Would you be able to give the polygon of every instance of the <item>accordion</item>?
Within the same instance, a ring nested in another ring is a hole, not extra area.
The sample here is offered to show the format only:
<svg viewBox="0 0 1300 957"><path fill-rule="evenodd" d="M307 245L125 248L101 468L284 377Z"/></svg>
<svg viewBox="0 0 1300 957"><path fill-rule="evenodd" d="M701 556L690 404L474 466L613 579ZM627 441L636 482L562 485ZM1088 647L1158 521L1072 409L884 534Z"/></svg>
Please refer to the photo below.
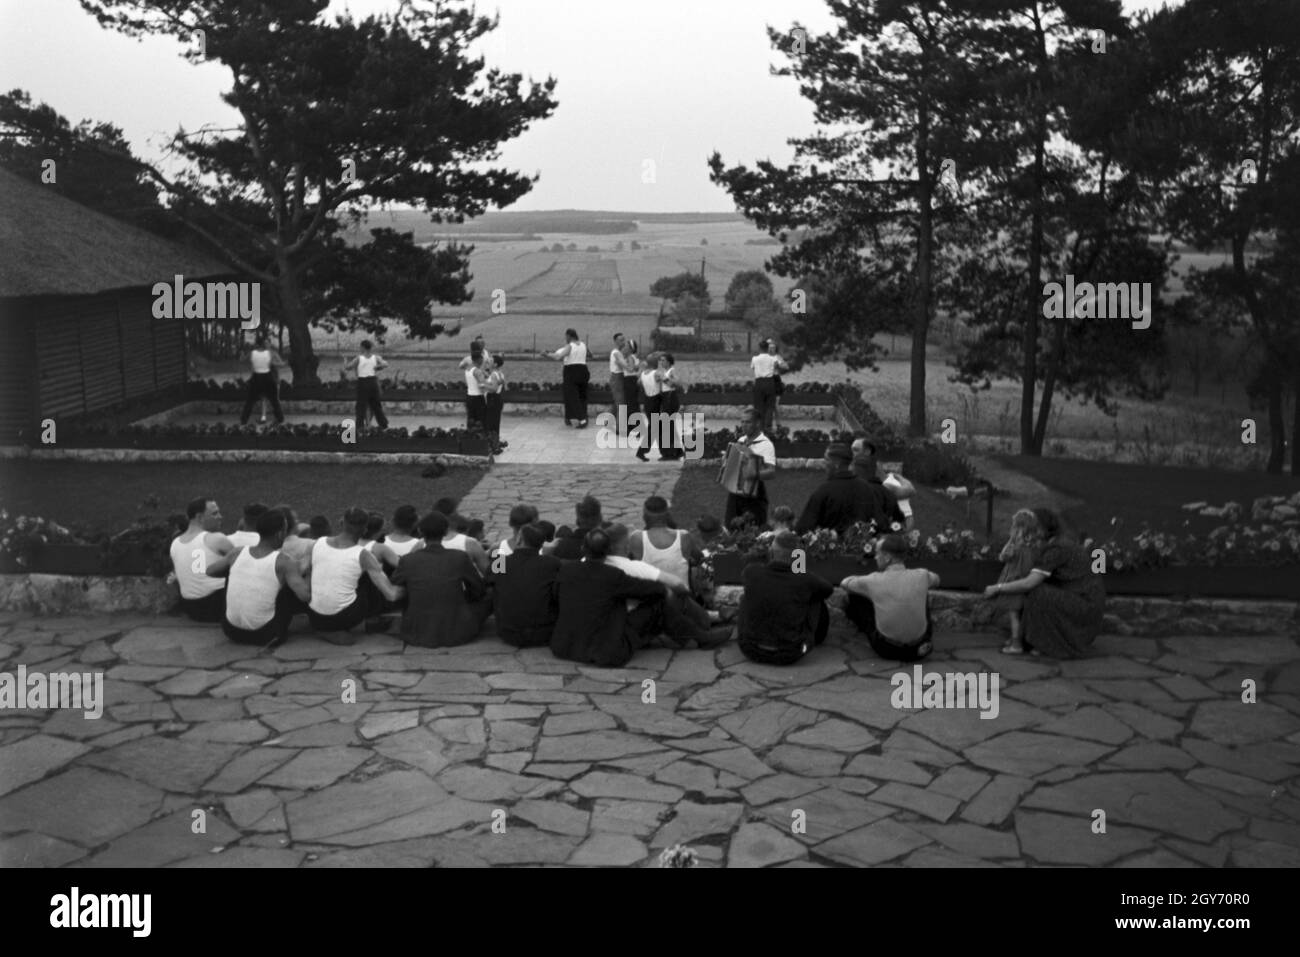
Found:
<svg viewBox="0 0 1300 957"><path fill-rule="evenodd" d="M728 445L718 477L718 483L730 493L750 497L756 496L758 490L763 459L748 446L733 442Z"/></svg>

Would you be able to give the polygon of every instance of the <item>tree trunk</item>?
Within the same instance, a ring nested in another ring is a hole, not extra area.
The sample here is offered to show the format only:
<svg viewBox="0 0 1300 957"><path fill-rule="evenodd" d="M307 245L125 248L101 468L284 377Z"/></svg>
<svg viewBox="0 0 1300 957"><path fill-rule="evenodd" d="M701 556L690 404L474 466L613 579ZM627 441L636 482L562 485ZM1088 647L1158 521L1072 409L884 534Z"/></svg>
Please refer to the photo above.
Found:
<svg viewBox="0 0 1300 957"><path fill-rule="evenodd" d="M289 361L295 384L315 384L319 382L318 374L319 358L314 354L307 315L301 299L295 266L282 260L279 264L277 284L284 324L289 331L291 357Z"/></svg>
<svg viewBox="0 0 1300 957"><path fill-rule="evenodd" d="M1065 347L1065 318L1054 320L1053 348L1045 370L1043 392L1039 407L1033 442L1037 454L1041 455L1045 440L1045 436L1053 398L1055 381L1063 358Z"/></svg>
<svg viewBox="0 0 1300 957"><path fill-rule="evenodd" d="M1300 478L1300 368L1295 373L1293 384L1293 409L1291 455L1291 474Z"/></svg>
<svg viewBox="0 0 1300 957"><path fill-rule="evenodd" d="M1285 459L1286 445L1284 414L1284 389L1281 375L1276 372L1270 375L1267 396L1268 406L1270 450L1266 470L1269 474L1282 474Z"/></svg>
<svg viewBox="0 0 1300 957"><path fill-rule="evenodd" d="M919 226L915 312L913 317L910 368L909 417L909 435L923 438L927 433L926 396L926 341L930 322L932 273L933 223L928 134L929 134L928 106L923 99L919 109L917 151Z"/></svg>
<svg viewBox="0 0 1300 957"><path fill-rule="evenodd" d="M1041 275L1044 222L1044 174L1045 158L1044 125L1040 114L1033 172L1034 203L1032 216L1028 272L1027 309L1022 340L1021 454L1041 456L1041 442L1035 443L1034 421L1035 389L1038 375L1037 360L1039 317L1042 308Z"/></svg>

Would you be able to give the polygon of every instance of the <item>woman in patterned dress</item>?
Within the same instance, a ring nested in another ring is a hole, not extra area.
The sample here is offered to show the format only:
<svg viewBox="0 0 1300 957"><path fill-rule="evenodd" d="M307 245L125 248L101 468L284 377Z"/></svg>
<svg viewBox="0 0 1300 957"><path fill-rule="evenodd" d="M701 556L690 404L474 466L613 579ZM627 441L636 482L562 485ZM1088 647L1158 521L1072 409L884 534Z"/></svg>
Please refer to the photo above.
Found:
<svg viewBox="0 0 1300 957"><path fill-rule="evenodd" d="M1105 589L1101 578L1092 572L1089 554L1079 545L1063 536L1059 517L1050 509L1034 509L1043 542L1029 574L1018 580L988 586L985 591L986 598L1006 594L1022 594L1024 601L1022 624L1024 642L1034 653L1057 658L1071 658L1083 656L1102 629L1105 609Z"/></svg>

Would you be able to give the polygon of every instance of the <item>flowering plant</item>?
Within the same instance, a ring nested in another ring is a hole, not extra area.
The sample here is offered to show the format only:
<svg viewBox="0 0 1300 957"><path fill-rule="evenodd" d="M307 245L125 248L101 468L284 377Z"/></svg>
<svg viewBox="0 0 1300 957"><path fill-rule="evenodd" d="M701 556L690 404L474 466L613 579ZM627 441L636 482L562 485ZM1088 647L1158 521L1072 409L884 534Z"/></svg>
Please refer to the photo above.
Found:
<svg viewBox="0 0 1300 957"><path fill-rule="evenodd" d="M76 543L77 539L69 530L50 520L37 516L11 516L7 510L0 509L0 552L14 561L19 567L26 568L44 545L50 543L69 544Z"/></svg>
<svg viewBox="0 0 1300 957"><path fill-rule="evenodd" d="M1135 534L1115 534L1103 539L1084 541L1087 550L1100 549L1105 553L1108 570L1122 572L1181 565L1225 565L1282 566L1300 564L1300 527L1266 523L1261 525L1237 524L1218 526L1205 535L1154 530L1145 525ZM1112 526L1118 526L1118 520L1112 520Z"/></svg>
<svg viewBox="0 0 1300 957"><path fill-rule="evenodd" d="M686 868L698 866L698 856L694 850L682 844L678 844L665 849L661 854L659 860L660 868Z"/></svg>

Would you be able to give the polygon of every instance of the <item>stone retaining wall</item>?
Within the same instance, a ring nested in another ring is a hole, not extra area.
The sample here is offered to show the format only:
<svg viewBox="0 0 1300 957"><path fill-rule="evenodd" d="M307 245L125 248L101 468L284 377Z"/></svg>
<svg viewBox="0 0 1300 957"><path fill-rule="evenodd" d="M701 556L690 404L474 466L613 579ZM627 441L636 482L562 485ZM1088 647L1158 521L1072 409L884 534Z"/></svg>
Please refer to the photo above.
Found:
<svg viewBox="0 0 1300 957"><path fill-rule="evenodd" d="M304 451L260 449L254 450L80 449L61 449L40 447L0 446L0 459L26 459L54 461L114 462L195 462L202 463L333 464L443 465L447 467L464 467L487 469L491 463L489 457L439 453L383 453Z"/></svg>
<svg viewBox="0 0 1300 957"><path fill-rule="evenodd" d="M1107 602L1105 633L1124 636L1159 637L1197 635L1248 636L1287 636L1300 640L1300 603L1279 601L1193 600L1182 602L1158 598L1112 597ZM0 610L52 615L128 613L164 614L174 606L179 596L175 585L153 577L86 577L38 574L0 575ZM1004 628L1004 621L996 617L991 604L970 593L938 591L932 593L932 609L937 632L995 632ZM741 586L720 586L717 593L720 606L734 608L742 592ZM852 628L833 599L831 628L848 638Z"/></svg>
<svg viewBox="0 0 1300 957"><path fill-rule="evenodd" d="M1126 596L1112 596L1107 599L1104 633L1123 636L1162 637L1198 635L1247 636L1286 636L1300 640L1300 603L1285 601L1254 601L1223 599L1196 599L1184 601ZM931 593L931 610L937 632L997 632L1006 630L1005 616L998 616L992 605L977 594L940 590ZM741 585L718 586L717 593L719 605L733 608L738 604L742 591ZM832 598L832 632L840 628L846 638L853 627Z"/></svg>

